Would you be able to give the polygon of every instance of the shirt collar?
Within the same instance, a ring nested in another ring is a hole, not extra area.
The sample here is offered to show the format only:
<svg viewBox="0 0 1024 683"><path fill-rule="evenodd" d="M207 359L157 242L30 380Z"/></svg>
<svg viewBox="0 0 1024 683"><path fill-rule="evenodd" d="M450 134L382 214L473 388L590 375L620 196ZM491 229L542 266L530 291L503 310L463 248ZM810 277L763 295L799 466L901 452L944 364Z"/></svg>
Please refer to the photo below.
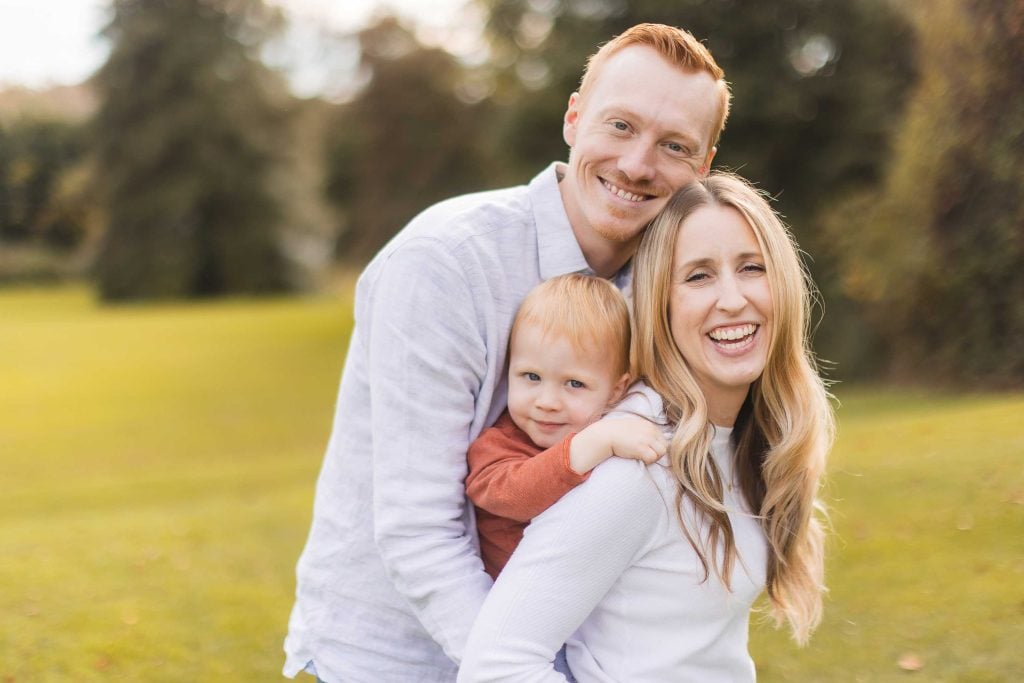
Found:
<svg viewBox="0 0 1024 683"><path fill-rule="evenodd" d="M553 162L530 181L528 188L537 235L539 265L540 277L545 280L563 274L575 272L592 273L580 248L568 218L558 187L558 168L561 162Z"/></svg>
<svg viewBox="0 0 1024 683"><path fill-rule="evenodd" d="M558 188L559 174L565 172L565 165L561 162L553 162L532 179L528 185L537 235L540 277L544 280L563 274L578 272L589 275L595 275L583 255L571 226ZM628 301L632 301L632 258L611 280L623 293Z"/></svg>

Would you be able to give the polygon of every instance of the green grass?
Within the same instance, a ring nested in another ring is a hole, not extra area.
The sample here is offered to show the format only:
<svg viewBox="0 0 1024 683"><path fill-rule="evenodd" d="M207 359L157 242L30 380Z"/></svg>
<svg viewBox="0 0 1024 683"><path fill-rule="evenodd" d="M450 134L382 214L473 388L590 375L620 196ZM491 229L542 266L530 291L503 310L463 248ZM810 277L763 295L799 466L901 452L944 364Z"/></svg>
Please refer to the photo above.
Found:
<svg viewBox="0 0 1024 683"><path fill-rule="evenodd" d="M908 391L862 390L841 391L839 439L831 461L829 490L834 528L828 574L829 593L824 623L807 648L797 649L785 637L760 623L753 636L752 650L763 681L900 681L1017 682L1024 678L1024 395L933 396ZM899 668L899 660L910 653L923 665L915 674Z"/></svg>
<svg viewBox="0 0 1024 683"><path fill-rule="evenodd" d="M293 568L308 529L315 479L329 431L333 402L351 320L347 292L336 297L100 308L84 288L0 291L0 661L0 682L280 680L283 639L294 586ZM761 681L1024 681L1024 395L940 396L880 389L842 390L840 440L832 461L829 492L834 526L826 620L808 648L798 649L782 633L757 623L751 637ZM924 665L916 674L902 671L896 662L908 652Z"/></svg>
<svg viewBox="0 0 1024 683"><path fill-rule="evenodd" d="M294 583L293 570L308 527L315 479L327 437L351 316L345 298L259 301L107 308L98 307L85 289L0 291L0 587L0 681L143 681L278 680L281 650Z"/></svg>

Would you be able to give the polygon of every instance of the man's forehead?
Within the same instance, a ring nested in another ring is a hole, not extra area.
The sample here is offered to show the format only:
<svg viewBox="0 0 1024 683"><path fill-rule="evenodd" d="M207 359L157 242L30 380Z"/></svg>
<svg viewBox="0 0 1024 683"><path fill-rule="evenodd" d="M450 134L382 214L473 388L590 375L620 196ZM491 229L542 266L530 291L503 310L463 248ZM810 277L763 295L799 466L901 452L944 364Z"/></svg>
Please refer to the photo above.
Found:
<svg viewBox="0 0 1024 683"><path fill-rule="evenodd" d="M622 118L633 124L645 123L657 126L663 134L675 137L685 137L702 146L716 120L720 99L716 82L706 72L686 71L666 62L666 69L648 79L638 72L603 72L588 93L582 95L578 106L585 115L599 120Z"/></svg>

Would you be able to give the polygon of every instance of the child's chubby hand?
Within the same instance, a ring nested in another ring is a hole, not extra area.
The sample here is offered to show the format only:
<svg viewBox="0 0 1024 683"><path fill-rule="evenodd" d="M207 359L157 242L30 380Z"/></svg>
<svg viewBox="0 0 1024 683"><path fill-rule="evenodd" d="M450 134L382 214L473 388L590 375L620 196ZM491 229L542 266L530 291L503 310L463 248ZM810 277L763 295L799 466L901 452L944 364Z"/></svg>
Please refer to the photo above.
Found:
<svg viewBox="0 0 1024 683"><path fill-rule="evenodd" d="M639 416L624 416L611 419L604 419L593 423L582 430L574 437L570 445L570 465L575 472L586 473L611 456L640 460L649 464L655 462L667 452L668 442L663 433L663 427Z"/></svg>

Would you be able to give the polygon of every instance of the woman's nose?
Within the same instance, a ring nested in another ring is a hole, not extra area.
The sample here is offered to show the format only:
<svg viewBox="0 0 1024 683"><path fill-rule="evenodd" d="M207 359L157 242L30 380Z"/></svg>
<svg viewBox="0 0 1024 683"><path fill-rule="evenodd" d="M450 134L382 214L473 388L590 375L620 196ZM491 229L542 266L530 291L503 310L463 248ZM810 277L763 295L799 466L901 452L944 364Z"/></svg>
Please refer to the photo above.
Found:
<svg viewBox="0 0 1024 683"><path fill-rule="evenodd" d="M718 300L715 306L721 311L734 314L742 310L747 305L747 299L742 290L741 286L734 277L722 277L719 282Z"/></svg>

